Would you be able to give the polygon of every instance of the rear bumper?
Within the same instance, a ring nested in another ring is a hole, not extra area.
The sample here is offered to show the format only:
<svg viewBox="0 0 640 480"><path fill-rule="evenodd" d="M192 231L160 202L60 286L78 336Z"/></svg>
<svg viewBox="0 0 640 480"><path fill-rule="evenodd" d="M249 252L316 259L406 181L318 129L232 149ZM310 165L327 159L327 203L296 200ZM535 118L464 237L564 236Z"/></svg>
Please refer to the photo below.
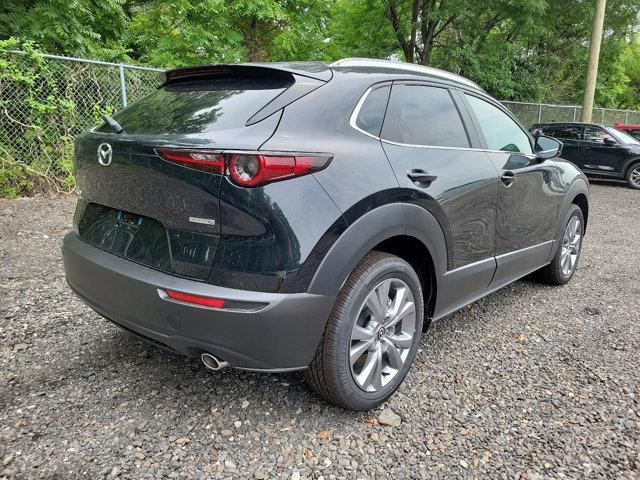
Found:
<svg viewBox="0 0 640 480"><path fill-rule="evenodd" d="M194 356L208 351L237 368L253 370L284 371L305 368L311 361L318 345L334 302L334 297L304 293L284 294L255 292L225 288L185 279L151 269L102 251L80 240L74 232L65 235L62 251L67 280L72 289L95 311L125 328L184 354ZM256 312L199 307L162 298L158 290L169 289L194 294L248 302L264 302L268 306Z"/></svg>

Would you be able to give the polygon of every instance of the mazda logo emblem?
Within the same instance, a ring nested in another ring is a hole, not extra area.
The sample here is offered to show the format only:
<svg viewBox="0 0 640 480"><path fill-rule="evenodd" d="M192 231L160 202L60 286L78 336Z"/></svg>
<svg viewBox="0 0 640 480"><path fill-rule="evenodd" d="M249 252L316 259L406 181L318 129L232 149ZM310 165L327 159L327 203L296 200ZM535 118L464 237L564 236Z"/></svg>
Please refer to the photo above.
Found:
<svg viewBox="0 0 640 480"><path fill-rule="evenodd" d="M111 145L107 143L102 143L98 146L97 153L97 158L99 163L104 166L109 166L112 161L112 156L113 154Z"/></svg>

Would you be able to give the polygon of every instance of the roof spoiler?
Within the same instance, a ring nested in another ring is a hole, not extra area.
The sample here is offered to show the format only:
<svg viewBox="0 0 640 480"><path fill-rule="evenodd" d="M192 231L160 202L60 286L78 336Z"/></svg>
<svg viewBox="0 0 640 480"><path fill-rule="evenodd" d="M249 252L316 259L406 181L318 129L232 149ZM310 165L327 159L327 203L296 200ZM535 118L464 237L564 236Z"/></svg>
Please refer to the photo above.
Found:
<svg viewBox="0 0 640 480"><path fill-rule="evenodd" d="M307 94L325 84L333 77L333 70L322 62L288 62L286 63L263 63L208 65L174 69L162 73L163 86L190 79L205 78L214 78L218 76L230 76L234 75L258 78L278 78L291 79L291 85L283 92L276 97L246 121L247 126L257 123L261 121Z"/></svg>
<svg viewBox="0 0 640 480"><path fill-rule="evenodd" d="M164 83L170 83L184 79L191 78L231 75L235 74L256 77L271 77L283 74L292 74L317 80L324 82L331 80L333 73L330 67L321 62L283 62L281 63L264 63L230 64L206 65L173 69L161 73L161 78Z"/></svg>

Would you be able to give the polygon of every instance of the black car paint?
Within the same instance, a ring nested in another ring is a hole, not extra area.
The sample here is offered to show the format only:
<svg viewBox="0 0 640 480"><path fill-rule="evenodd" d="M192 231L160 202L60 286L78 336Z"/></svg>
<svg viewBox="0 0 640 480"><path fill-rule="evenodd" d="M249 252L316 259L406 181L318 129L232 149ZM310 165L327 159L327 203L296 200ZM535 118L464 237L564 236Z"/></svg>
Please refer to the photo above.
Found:
<svg viewBox="0 0 640 480"><path fill-rule="evenodd" d="M318 307L308 317L319 325L310 326L294 360L263 352L248 359L245 351L253 349L262 331L246 332L245 342L230 339L241 331L226 326L222 335L203 343L167 330L162 317L162 332L154 337L153 328L139 332L192 355L197 349L215 352L240 368L276 370L305 367L314 353L335 295L363 256L381 242L399 236L413 237L425 247L433 264L435 288L431 316L436 319L550 262L567 211L577 195L587 195L586 177L570 163L558 158L544 161L510 152L488 152L478 126L459 92L468 91L494 102L477 88L436 75L373 67L335 67L323 70L317 67L325 85L309 88L305 95L264 119L239 129L186 135L120 135L92 130L77 139L76 171L82 196L78 209L83 210L90 202L161 220L168 230L213 235L218 243L209 276L197 279L176 270L161 282L211 295L221 289L232 297L245 291L257 299L278 295L311 296ZM471 148L458 150L392 144L355 130L349 120L361 97L372 86L396 81L424 82L449 88L457 103L471 142ZM252 188L239 188L226 177L206 174L168 163L156 155L154 148L167 146L266 151L331 152L335 160L322 172ZM81 249L72 238L65 242L65 265L70 283L97 310L109 318L110 310L96 297L100 292L85 285L93 277L85 273L92 261L91 250ZM114 162L108 169L95 161L96 147L106 141L114 147ZM129 319L127 310L118 306L117 321L134 330L144 307L127 307L136 310ZM417 185L407 177L408 170L423 169L437 178L427 185ZM140 296L161 309L152 289L137 281L130 287L145 292ZM217 219L215 226L188 223L188 216ZM292 340L267 337L273 350ZM117 276L105 275L105 281L118 293ZM500 176L507 171L518 179L507 186ZM142 267L148 274L150 284L158 283L156 271ZM181 306L179 316L188 316L193 307ZM289 325L296 319L289 313L280 325ZM295 65L282 67L299 74L305 74ZM106 253L96 251L106 269Z"/></svg>
<svg viewBox="0 0 640 480"><path fill-rule="evenodd" d="M544 132L545 127L568 126L581 126L581 139L570 139L557 137L563 144L563 157L576 165L588 176L598 178L625 178L628 168L633 164L640 161L640 145L625 144L618 142L614 144L606 144L585 140L584 129L588 126L603 129L604 125L567 122L565 123L535 124L530 130L534 135L540 132Z"/></svg>

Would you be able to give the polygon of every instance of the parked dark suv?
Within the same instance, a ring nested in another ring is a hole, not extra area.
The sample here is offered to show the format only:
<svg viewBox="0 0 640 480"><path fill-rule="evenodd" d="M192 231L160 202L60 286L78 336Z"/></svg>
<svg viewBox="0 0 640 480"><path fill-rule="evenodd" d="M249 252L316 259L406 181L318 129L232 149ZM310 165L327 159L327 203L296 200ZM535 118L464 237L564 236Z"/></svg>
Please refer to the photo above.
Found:
<svg viewBox="0 0 640 480"><path fill-rule="evenodd" d="M75 167L80 194L73 231L64 238L63 255L68 284L97 312L129 330L183 354L201 357L206 365L216 370L228 364L239 369L275 372L306 369L306 379L321 396L346 408L367 410L387 399L402 382L416 354L423 326L531 272L551 284L566 284L575 272L588 216L587 180L575 166L556 157L562 144L541 136L536 142L500 104L468 80L442 71L390 62L352 59L328 65L315 63L221 65L171 70L158 90L77 139Z"/></svg>
<svg viewBox="0 0 640 480"><path fill-rule="evenodd" d="M640 189L640 141L629 134L614 128L603 125L575 123L553 123L533 125L530 130L534 136L541 135L549 136L560 140L563 144L563 158L574 163L588 176L598 178L613 178L625 180L631 188Z"/></svg>

